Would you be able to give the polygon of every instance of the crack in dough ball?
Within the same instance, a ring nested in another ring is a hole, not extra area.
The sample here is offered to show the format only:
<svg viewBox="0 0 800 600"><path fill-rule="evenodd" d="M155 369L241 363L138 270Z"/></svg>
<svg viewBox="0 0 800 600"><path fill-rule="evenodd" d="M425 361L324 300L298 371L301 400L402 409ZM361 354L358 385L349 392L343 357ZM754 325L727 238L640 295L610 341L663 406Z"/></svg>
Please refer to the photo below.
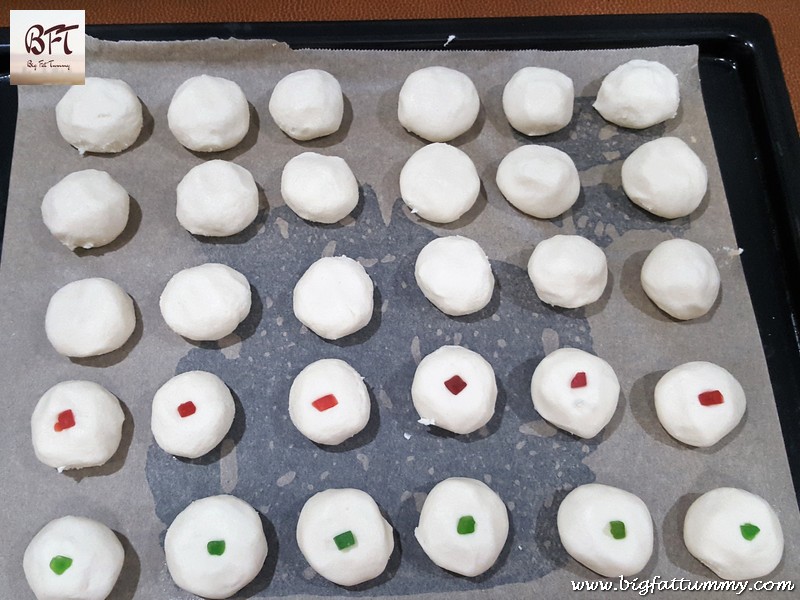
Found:
<svg viewBox="0 0 800 600"><path fill-rule="evenodd" d="M143 123L142 105L135 93L128 84L121 80L86 77L84 85L71 86L56 106L56 116L57 126L63 138L82 154L87 152L104 153L116 153L127 149L138 139Z"/></svg>
<svg viewBox="0 0 800 600"><path fill-rule="evenodd" d="M574 85L572 79L557 70L538 67L524 67L515 73L504 88L502 99L504 113L511 126L518 131L529 136L540 136L555 132L565 127L572 119L574 104Z"/></svg>
<svg viewBox="0 0 800 600"><path fill-rule="evenodd" d="M337 79L326 71L315 69L308 69L291 73L280 80L273 90L269 103L269 112L275 122L284 133L295 140L305 141L327 136L339 130L343 119L344 101L341 87Z"/></svg>
<svg viewBox="0 0 800 600"><path fill-rule="evenodd" d="M179 143L190 150L198 152L213 152L226 150L234 147L242 141L250 128L250 109L244 93L238 84L230 80L205 74L187 79L178 88L174 94L168 109L168 126Z"/></svg>
<svg viewBox="0 0 800 600"><path fill-rule="evenodd" d="M342 158L334 156L326 156L311 152L305 152L289 160L284 167L281 179L281 194L286 204L301 218L314 222L332 224L344 218L356 208L359 198L359 190L358 183L350 168Z"/></svg>

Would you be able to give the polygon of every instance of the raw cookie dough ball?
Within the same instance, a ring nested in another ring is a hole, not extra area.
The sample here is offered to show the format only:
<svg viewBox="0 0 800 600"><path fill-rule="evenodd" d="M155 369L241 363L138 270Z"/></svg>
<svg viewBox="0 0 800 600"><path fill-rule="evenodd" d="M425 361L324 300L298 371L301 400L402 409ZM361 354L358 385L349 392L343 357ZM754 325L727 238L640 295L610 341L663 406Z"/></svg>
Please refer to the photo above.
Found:
<svg viewBox="0 0 800 600"><path fill-rule="evenodd" d="M39 400L32 414L31 421L32 442L36 456L42 463L59 470L74 469L103 465L115 454L120 444L124 414L117 398L97 383L77 380L61 382L50 388Z"/></svg>
<svg viewBox="0 0 800 600"><path fill-rule="evenodd" d="M393 528L383 517L377 504L367 493L356 489L329 489L313 495L304 505L299 515L296 532L297 543L303 555L313 569L328 580L343 586L353 586L375 578L384 572L394 548Z"/></svg>
<svg viewBox="0 0 800 600"><path fill-rule="evenodd" d="M558 534L564 547L573 558L588 568L606 577L630 576L639 573L648 563L652 555L654 539L652 518L647 507L642 500L632 493L610 486L593 483L577 487L566 496L559 507L557 517Z"/></svg>
<svg viewBox="0 0 800 600"><path fill-rule="evenodd" d="M308 365L297 375L292 384L289 395L289 415L293 424L307 438L319 444L332 445L340 444L363 430L369 420L371 407L369 393L361 375L345 361L337 359L322 359Z"/></svg>
<svg viewBox="0 0 800 600"><path fill-rule="evenodd" d="M293 308L295 316L309 329L321 337L330 340L336 340L356 332L366 326L372 318L374 285L372 281L362 265L346 256L322 258L313 263L298 281L293 292Z"/></svg>
<svg viewBox="0 0 800 600"><path fill-rule="evenodd" d="M403 201L417 214L424 219L437 223L449 223L455 221L470 209L474 204L480 191L480 180L473 162L463 151L447 144L438 143L425 146L415 152L403 166L400 176L400 191Z"/></svg>
<svg viewBox="0 0 800 600"><path fill-rule="evenodd" d="M137 139L143 126L142 106L137 96L128 84L121 80L87 77L84 85L72 85L56 106L56 119L58 128L63 138L80 152L113 153L120 152L131 146Z"/></svg>
<svg viewBox="0 0 800 600"><path fill-rule="evenodd" d="M495 376L492 366L480 354L459 346L442 346L421 360L416 370L412 384L411 393L414 406L421 418L420 422L442 428L458 434L469 434L483 426L494 416L497 391Z"/></svg>
<svg viewBox="0 0 800 600"><path fill-rule="evenodd" d="M330 224L342 219L355 209L359 199L359 191L358 182L346 162L340 157L323 155L307 151L289 160L283 170L281 180L281 194L286 204L301 218L314 222Z"/></svg>
<svg viewBox="0 0 800 600"><path fill-rule="evenodd" d="M574 85L571 79L557 70L538 67L525 67L516 72L505 86L502 97L503 109L511 127L528 136L539 136L555 132L566 126L572 118L574 101Z"/></svg>
<svg viewBox="0 0 800 600"><path fill-rule="evenodd" d="M119 285L105 278L90 278L72 282L59 289L52 297L48 305L45 318L45 329L48 340L60 354L71 357L90 357L104 354L120 348L129 338L134 331L136 320L133 301Z"/></svg>
<svg viewBox="0 0 800 600"><path fill-rule="evenodd" d="M329 135L339 130L343 116L344 103L342 91L338 80L328 72L316 69L308 69L294 72L286 76L275 86L269 102L269 111L274 121L282 131L295 140L306 141Z"/></svg>
<svg viewBox="0 0 800 600"><path fill-rule="evenodd" d="M260 516L247 502L230 495L218 495L197 500L193 502L179 514L168 528L164 542L167 566L176 585L189 592L209 599L221 599L230 597L254 579L261 570L268 552L268 547Z"/></svg>
<svg viewBox="0 0 800 600"><path fill-rule="evenodd" d="M106 172L90 169L72 173L66 176L49 190L44 197L41 208L43 220L51 234L71 250L79 247L88 249L108 244L118 237L126 227L129 214L129 196L125 189Z"/></svg>
<svg viewBox="0 0 800 600"><path fill-rule="evenodd" d="M784 545L782 529L776 513L766 501L757 495L740 489L724 487L712 490L699 497L688 509L684 522L683 533L685 545L691 554L722 578L728 580L760 579L773 571L781 561Z"/></svg>
<svg viewBox="0 0 800 600"><path fill-rule="evenodd" d="M528 273L538 297L545 303L566 308L575 308L585 306L598 300L602 296L607 284L608 273L606 257L602 250L588 239L575 235L557 235L539 243L534 250L528 262Z"/></svg>
<svg viewBox="0 0 800 600"><path fill-rule="evenodd" d="M176 216L181 225L192 234L206 236L229 236L240 232L253 222L257 215L259 207L258 189L250 171L234 163L221 160L212 160L196 166L189 171L177 186L177 195Z"/></svg>
<svg viewBox="0 0 800 600"><path fill-rule="evenodd" d="M216 375L203 371L190 371L175 376L161 386L154 396L152 404L151 427L155 440L162 449L173 455L193 459L205 455L221 442L230 429L235 415L235 404L230 391L224 382Z"/></svg>
<svg viewBox="0 0 800 600"><path fill-rule="evenodd" d="M746 405L745 394L740 384L726 369L709 362L689 362L670 370L659 381L654 390L656 412L663 427L671 436L688 445L699 447L710 447L718 442L738 425L745 411Z"/></svg>
<svg viewBox="0 0 800 600"><path fill-rule="evenodd" d="M463 236L450 236L436 239L430 242L420 251L415 264L415 274L416 282L427 299L444 313L453 316L467 315L479 311L489 303L493 293L495 281L488 258L477 242Z"/></svg>
<svg viewBox="0 0 800 600"><path fill-rule="evenodd" d="M586 439L593 438L609 423L615 412L619 398L620 386L614 370L606 361L583 350L571 348L560 348L546 356L535 369L531 382L531 394L534 407L541 416L553 425Z"/></svg>
<svg viewBox="0 0 800 600"><path fill-rule="evenodd" d="M232 333L251 311L251 292L249 283L245 276L228 266L217 263L207 263L196 267L184 269L173 276L167 284L160 298L160 307L163 318L171 329L180 335L191 340L206 341L218 340Z"/></svg>
<svg viewBox="0 0 800 600"><path fill-rule="evenodd" d="M181 84L174 94L168 109L168 126L178 141L187 149L199 152L210 152L226 150L235 146L243 140L250 127L250 109L244 93L238 84L227 79L206 75L201 75L190 78Z"/></svg>
<svg viewBox="0 0 800 600"><path fill-rule="evenodd" d="M49 522L33 538L25 550L23 561L23 567L28 584L38 600L70 599L75 600L106 600L114 587L124 564L124 549L116 535L105 525L90 518L67 516Z"/></svg>
<svg viewBox="0 0 800 600"><path fill-rule="evenodd" d="M716 300L720 285L720 275L714 260L710 253L703 247L696 243L683 239L672 239L660 243L653 249L644 261L641 271L641 283L646 294L660 309L676 319L687 320L701 317L709 312Z"/></svg>
<svg viewBox="0 0 800 600"><path fill-rule="evenodd" d="M643 144L638 148L624 161L621 172L623 189L633 203L658 216L671 219L688 215L698 207L706 193L708 180L706 167L697 155L683 140L673 137L664 137Z"/></svg>
<svg viewBox="0 0 800 600"><path fill-rule="evenodd" d="M580 193L580 183L577 168L569 155L555 148L539 145L526 145L512 151L504 157L498 166L496 181L498 187L506 199L515 207L526 214L539 218L554 218L572 207Z"/></svg>
<svg viewBox="0 0 800 600"><path fill-rule="evenodd" d="M422 508L418 527L414 531L415 537L429 558L439 567L467 577L475 577L487 571L494 565L507 541L509 522L506 507L499 495L482 482L474 479L454 477L438 483L427 496Z"/></svg>
<svg viewBox="0 0 800 600"><path fill-rule="evenodd" d="M615 69L604 78L593 106L606 120L623 127L638 129L643 129L672 118L676 116L680 100L678 78L664 65L658 62L642 60L631 60Z"/></svg>

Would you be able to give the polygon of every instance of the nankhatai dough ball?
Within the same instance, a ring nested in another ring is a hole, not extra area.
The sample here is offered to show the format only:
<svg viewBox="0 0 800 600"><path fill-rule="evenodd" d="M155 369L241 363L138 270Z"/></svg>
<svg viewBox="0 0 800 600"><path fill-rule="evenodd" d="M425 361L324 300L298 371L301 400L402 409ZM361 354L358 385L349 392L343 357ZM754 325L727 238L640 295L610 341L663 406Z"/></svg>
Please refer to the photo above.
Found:
<svg viewBox="0 0 800 600"><path fill-rule="evenodd" d="M322 258L313 263L296 283L293 293L293 308L296 318L312 331L321 337L330 340L336 340L356 332L366 326L372 318L374 285L372 281L362 265L356 261L345 256Z"/></svg>
<svg viewBox="0 0 800 600"><path fill-rule="evenodd" d="M269 111L274 121L282 131L295 140L306 141L329 135L339 130L343 117L344 101L342 91L338 80L328 72L317 69L308 69L294 72L284 77L274 88L269 103Z"/></svg>
<svg viewBox="0 0 800 600"><path fill-rule="evenodd" d="M613 368L604 360L580 349L570 348L560 348L546 356L535 369L531 382L531 395L535 410L546 420L556 426L580 437L588 439L595 437L610 421L616 411L620 390L620 386Z"/></svg>
<svg viewBox="0 0 800 600"><path fill-rule="evenodd" d="M574 85L571 79L557 70L538 67L524 67L515 73L505 86L502 97L503 109L511 127L528 136L539 136L555 132L566 126L572 118L574 102Z"/></svg>
<svg viewBox="0 0 800 600"><path fill-rule="evenodd" d="M289 394L289 415L292 422L299 431L310 440L319 444L332 445L340 444L363 430L369 420L371 407L369 393L361 375L345 361L337 359L322 359L307 365L294 379Z"/></svg>
<svg viewBox="0 0 800 600"><path fill-rule="evenodd" d="M232 333L251 311L251 292L249 283L245 276L228 266L217 263L207 263L200 266L184 269L173 276L165 287L160 298L160 307L163 318L171 329L180 335L191 340L204 341L218 340Z"/></svg>
<svg viewBox="0 0 800 600"><path fill-rule="evenodd" d="M558 533L564 547L573 558L588 568L606 577L632 576L640 572L648 563L652 555L654 542L653 523L648 509L642 500L632 493L606 485L591 483L574 488L564 499L558 509L557 520Z"/></svg>
<svg viewBox="0 0 800 600"><path fill-rule="evenodd" d="M495 376L492 366L480 354L459 346L442 346L421 360L416 370L411 387L412 400L422 423L436 426L458 434L470 434L483 426L494 416L497 391Z"/></svg>
<svg viewBox="0 0 800 600"><path fill-rule="evenodd" d="M498 165L496 180L497 185L504 197L516 208L529 215L539 218L554 218L572 207L579 196L581 187L577 169L569 155L555 148L539 145L526 145L511 151Z"/></svg>
<svg viewBox="0 0 800 600"><path fill-rule="evenodd" d="M672 239L660 243L653 249L644 261L641 271L641 283L646 294L660 309L676 319L685 320L698 318L709 312L716 300L720 285L720 275L714 260L710 253L703 247L696 243L683 239Z"/></svg>
<svg viewBox="0 0 800 600"><path fill-rule="evenodd" d="M126 227L129 214L129 196L125 189L106 172L91 169L70 173L49 190L44 197L41 208L43 220L49 231L71 251L78 247L88 249L108 244L118 237Z"/></svg>
<svg viewBox="0 0 800 600"><path fill-rule="evenodd" d="M463 236L449 236L436 239L430 242L420 251L415 264L415 274L416 282L427 299L444 313L453 316L467 315L479 311L489 303L493 294L495 281L488 258L477 242Z"/></svg>
<svg viewBox="0 0 800 600"><path fill-rule="evenodd" d="M218 495L197 500L193 502L179 514L168 528L164 542L167 566L175 583L184 590L207 599L222 599L230 597L253 580L262 569L268 552L268 546L259 514L245 501L230 495Z"/></svg>
<svg viewBox="0 0 800 600"><path fill-rule="evenodd" d="M658 216L670 219L689 215L698 207L706 193L708 180L706 167L697 155L683 140L673 137L664 137L643 144L638 148L624 161L621 172L623 189L633 203Z"/></svg>
<svg viewBox="0 0 800 600"><path fill-rule="evenodd" d="M227 79L206 75L201 75L190 78L181 84L174 94L168 109L168 126L178 141L187 149L199 152L210 152L226 150L235 146L243 140L250 127L250 112L248 103L244 93L238 84Z"/></svg>
<svg viewBox="0 0 800 600"><path fill-rule="evenodd" d="M539 243L534 250L528 262L528 273L538 297L545 303L565 308L575 308L585 306L598 300L602 296L607 284L608 272L605 254L600 248L588 239L575 235L556 235Z"/></svg>
<svg viewBox="0 0 800 600"><path fill-rule="evenodd" d="M663 427L671 436L688 445L699 447L713 446L734 429L740 422L746 407L744 390L737 380L724 368L709 362L698 361L686 363L672 369L659 380L654 391L656 412Z"/></svg>
<svg viewBox="0 0 800 600"><path fill-rule="evenodd" d="M212 160L196 166L189 171L177 186L177 195L176 216L181 225L192 234L217 237L233 235L240 232L253 222L257 215L259 207L258 189L252 176L248 170L234 163L221 160Z"/></svg>
<svg viewBox="0 0 800 600"><path fill-rule="evenodd" d="M480 107L480 101L477 90L471 79L462 72L445 67L435 66L424 68L411 73L406 79L400 91L398 101L398 119L405 129L431 142L444 142L452 140L470 129L477 119Z"/></svg>
<svg viewBox="0 0 800 600"><path fill-rule="evenodd" d="M689 507L684 521L683 534L685 544L690 553L720 577L727 580L746 580L763 578L773 571L781 561L784 545L782 529L776 513L766 501L757 495L740 489L724 487L712 490L702 495Z"/></svg>
<svg viewBox="0 0 800 600"><path fill-rule="evenodd" d="M30 588L38 600L105 600L113 589L122 570L124 559L124 548L114 532L102 523L85 517L67 516L49 522L33 538L25 550L23 561L23 569Z"/></svg>
<svg viewBox="0 0 800 600"><path fill-rule="evenodd" d="M121 80L87 77L84 85L72 85L56 106L56 119L58 128L63 138L80 152L111 153L121 152L131 146L138 139L143 123L142 106L137 96L128 84Z"/></svg>
<svg viewBox="0 0 800 600"><path fill-rule="evenodd" d="M48 340L60 354L71 357L90 357L104 354L120 348L130 337L135 328L136 318L132 299L119 285L105 278L90 278L72 282L59 289L52 297L48 305L45 317L45 329Z"/></svg>
<svg viewBox="0 0 800 600"><path fill-rule="evenodd" d="M216 375L203 371L190 371L175 376L160 387L153 398L151 420L151 429L156 442L164 450L172 455L193 459L205 455L221 442L230 429L235 415L235 405L231 392L223 381Z"/></svg>
<svg viewBox="0 0 800 600"><path fill-rule="evenodd" d="M642 60L631 60L615 69L604 78L593 106L606 120L623 127L635 129L643 129L672 118L676 116L680 99L678 79L665 65L658 62Z"/></svg>
<svg viewBox="0 0 800 600"><path fill-rule="evenodd" d="M475 577L487 571L494 565L507 541L509 524L506 506L498 495L482 482L474 479L455 477L439 482L428 494L421 511L419 524L414 531L414 535L429 558L439 567L467 577Z"/></svg>
<svg viewBox="0 0 800 600"><path fill-rule="evenodd" d="M94 382L77 380L61 382L52 387L39 399L31 418L31 431L34 450L37 458L43 463L60 471L103 465L115 454L121 441L122 427L125 418L118 399L103 387Z"/></svg>
<svg viewBox="0 0 800 600"><path fill-rule="evenodd" d="M296 531L297 544L308 563L318 574L339 585L352 586L371 580L383 573L394 548L393 528L383 517L377 504L367 493L356 489L329 489L313 495L304 505L299 516Z"/></svg>
<svg viewBox="0 0 800 600"><path fill-rule="evenodd" d="M412 212L429 221L437 223L449 223L458 219L473 206L480 192L480 180L473 162L463 151L447 144L435 143L423 147L415 152L403 166L400 176L400 191L402 199Z"/></svg>
<svg viewBox="0 0 800 600"><path fill-rule="evenodd" d="M342 158L334 156L327 156L307 151L289 160L283 170L281 180L281 194L286 204L301 218L314 222L330 224L342 219L355 209L359 199L359 190L358 183L350 168Z"/></svg>

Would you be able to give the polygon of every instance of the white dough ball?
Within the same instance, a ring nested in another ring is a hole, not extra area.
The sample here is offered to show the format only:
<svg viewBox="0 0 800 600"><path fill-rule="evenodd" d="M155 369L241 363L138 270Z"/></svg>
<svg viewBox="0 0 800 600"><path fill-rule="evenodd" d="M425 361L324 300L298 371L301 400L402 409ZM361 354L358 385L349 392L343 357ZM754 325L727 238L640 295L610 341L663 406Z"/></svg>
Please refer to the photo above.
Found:
<svg viewBox="0 0 800 600"><path fill-rule="evenodd" d="M679 86L677 78L666 66L658 62L642 60L632 60L616 68L605 77L598 92L594 107L604 119L620 126L635 129L643 129L672 118L676 116L680 100Z"/></svg>
<svg viewBox="0 0 800 600"><path fill-rule="evenodd" d="M239 144L244 138L250 128L250 109L244 93L238 84L225 78L210 76L206 74L190 78L183 82L174 93L168 109L168 126L179 143L188 149L199 152L211 152L227 150Z"/></svg>
<svg viewBox="0 0 800 600"><path fill-rule="evenodd" d="M557 70L538 67L524 67L515 73L504 88L502 99L504 113L511 126L518 131L529 136L539 136L555 132L566 126L572 118L574 102L574 85L572 79Z"/></svg>
<svg viewBox="0 0 800 600"><path fill-rule="evenodd" d="M437 223L449 223L457 220L473 206L480 192L480 180L474 164L467 154L455 147L441 143L434 143L423 147L415 152L403 166L400 176L400 191L402 199L412 212L429 221Z"/></svg>
<svg viewBox="0 0 800 600"><path fill-rule="evenodd" d="M196 235L220 237L233 235L240 232L253 222L258 213L259 205L258 189L250 171L234 163L221 160L210 160L194 167L185 175L177 187L176 216L181 225L189 232Z"/></svg>
<svg viewBox="0 0 800 600"><path fill-rule="evenodd" d="M177 516L168 528L164 542L167 567L175 583L181 588L191 593L210 599L222 599L230 597L253 580L262 569L268 552L268 546L259 514L245 501L230 495L217 495L194 501Z"/></svg>
<svg viewBox="0 0 800 600"><path fill-rule="evenodd" d="M372 318L374 285L372 281L362 265L356 261L345 256L322 258L313 263L299 279L293 291L293 308L295 316L309 329L321 337L330 340L336 340L356 332L366 326Z"/></svg>
<svg viewBox="0 0 800 600"><path fill-rule="evenodd" d="M664 137L646 143L637 148L623 163L621 172L623 189L633 203L658 216L670 219L689 215L698 207L706 193L708 180L706 167L694 151L681 139L674 137Z"/></svg>
<svg viewBox="0 0 800 600"><path fill-rule="evenodd" d="M436 426L458 434L470 434L483 426L494 416L497 391L495 376L492 366L480 354L459 346L443 346L422 359L416 369L411 388L412 401L422 423Z"/></svg>
<svg viewBox="0 0 800 600"><path fill-rule="evenodd" d="M534 407L543 418L558 427L585 439L593 438L608 424L616 411L620 390L620 386L613 368L604 360L580 349L570 348L560 348L546 356L535 369L531 382L531 395Z"/></svg>
<svg viewBox="0 0 800 600"><path fill-rule="evenodd" d="M104 354L120 348L130 337L134 330L136 321L133 301L121 287L112 281L102 278L89 278L72 282L59 289L51 298L47 308L45 319L45 329L48 340L60 354L71 357L90 357Z"/></svg>
<svg viewBox="0 0 800 600"><path fill-rule="evenodd" d="M507 509L499 495L482 482L471 478L452 477L439 482L428 494L421 510L419 523L414 531L414 535L429 558L439 567L467 577L475 577L489 570L496 562L507 540L509 528Z"/></svg>
<svg viewBox="0 0 800 600"><path fill-rule="evenodd" d="M432 66L415 71L407 77L400 91L398 101L398 119L405 129L431 142L444 142L452 140L470 129L477 119L480 107L480 100L474 84L468 76L457 70L439 66Z"/></svg>
<svg viewBox="0 0 800 600"><path fill-rule="evenodd" d="M51 234L71 250L80 247L86 249L102 246L111 242L119 236L127 225L129 213L129 196L125 189L106 172L90 169L72 173L66 176L50 189L44 197L41 208L43 220Z"/></svg>
<svg viewBox="0 0 800 600"><path fill-rule="evenodd" d="M495 281L488 258L477 242L463 236L449 236L436 239L430 242L420 251L415 264L415 274L416 282L427 299L444 313L453 316L467 315L479 311L489 303L493 293Z"/></svg>
<svg viewBox="0 0 800 600"><path fill-rule="evenodd" d="M307 69L291 73L280 80L273 90L269 103L269 111L274 121L283 132L295 140L306 141L329 135L339 130L343 118L344 102L341 86L336 78L328 72L317 69Z"/></svg>
<svg viewBox="0 0 800 600"><path fill-rule="evenodd" d="M23 559L23 569L29 586L38 600L105 600L113 589L122 570L124 561L124 548L114 532L102 523L85 517L67 516L50 521L36 534L26 548Z"/></svg>
<svg viewBox="0 0 800 600"><path fill-rule="evenodd" d="M72 85L56 106L56 119L58 128L63 138L80 152L111 153L121 152L131 146L138 139L143 123L142 105L135 93L128 84L121 80L90 77L86 77L84 85Z"/></svg>
<svg viewBox="0 0 800 600"><path fill-rule="evenodd" d="M281 180L281 194L286 204L301 218L314 222L330 224L342 219L355 209L359 199L359 190L358 183L350 168L342 158L334 156L326 156L311 152L305 152L289 160L283 170Z"/></svg>
<svg viewBox="0 0 800 600"><path fill-rule="evenodd" d="M538 297L545 303L565 308L575 308L585 306L598 300L602 296L607 284L608 272L605 254L599 247L589 240L577 235L556 235L539 243L535 248L528 262L528 273Z"/></svg>
<svg viewBox="0 0 800 600"><path fill-rule="evenodd" d="M163 318L169 327L178 334L191 340L204 341L218 340L232 333L251 311L251 292L249 283L245 276L228 266L217 263L207 263L194 267L185 269L175 274L166 285L160 297L160 307Z"/></svg>
<svg viewBox="0 0 800 600"><path fill-rule="evenodd" d="M175 376L160 387L153 398L151 420L151 429L156 442L164 450L172 455L193 459L205 455L221 442L230 429L235 415L235 405L231 392L223 381L216 375L203 371L190 371Z"/></svg>
<svg viewBox="0 0 800 600"><path fill-rule="evenodd" d="M116 452L121 440L124 414L117 398L99 384L88 381L75 380L62 382L50 388L38 401L31 418L31 431L33 447L37 458L43 463L60 471L104 465Z"/></svg>
<svg viewBox="0 0 800 600"><path fill-rule="evenodd" d="M292 422L303 435L314 442L327 445L338 445L363 430L369 420L371 407L369 393L361 375L345 361L337 359L322 359L307 365L294 379L289 394L289 415Z"/></svg>
<svg viewBox="0 0 800 600"><path fill-rule="evenodd" d="M672 239L660 243L653 249L644 261L641 271L641 284L648 297L663 311L677 319L686 320L698 318L706 314L711 309L717 298L720 286L720 275L714 260L710 253L703 247L696 243L683 239Z"/></svg>
<svg viewBox="0 0 800 600"><path fill-rule="evenodd" d="M720 577L727 580L746 580L763 578L773 571L781 561L784 545L782 529L775 511L762 497L740 489L724 487L707 492L694 501L687 511L683 527L684 542L690 553Z"/></svg>
<svg viewBox="0 0 800 600"><path fill-rule="evenodd" d="M308 563L318 574L341 586L353 586L375 578L384 572L394 548L393 528L383 517L378 506L368 493L356 489L329 489L316 494L306 501L299 515L296 531L297 544Z"/></svg>
<svg viewBox="0 0 800 600"><path fill-rule="evenodd" d="M606 577L632 576L640 572L648 563L652 555L654 542L653 523L648 509L642 500L632 493L606 485L592 483L576 487L566 496L559 507L557 517L558 534L564 547L573 558L588 568Z"/></svg>
<svg viewBox="0 0 800 600"><path fill-rule="evenodd" d="M579 196L581 188L577 168L569 155L555 148L541 145L526 145L512 151L504 157L498 166L496 177L497 186L506 199L515 207L526 214L543 219L557 217L573 206Z"/></svg>

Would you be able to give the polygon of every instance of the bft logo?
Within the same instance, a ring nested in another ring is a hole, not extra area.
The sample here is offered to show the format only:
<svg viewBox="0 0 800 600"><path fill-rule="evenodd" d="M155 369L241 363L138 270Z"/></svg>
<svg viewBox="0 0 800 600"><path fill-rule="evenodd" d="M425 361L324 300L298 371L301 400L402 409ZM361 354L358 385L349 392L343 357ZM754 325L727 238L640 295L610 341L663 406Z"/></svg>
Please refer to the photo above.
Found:
<svg viewBox="0 0 800 600"><path fill-rule="evenodd" d="M11 81L12 85L29 84L83 84L85 80L85 11L56 10L52 11L18 11L10 10Z"/></svg>
<svg viewBox="0 0 800 600"><path fill-rule="evenodd" d="M36 24L30 27L26 33L25 38L25 47L27 52L38 56L46 51L48 55L52 55L54 44L58 50L59 43L65 55L70 55L74 52L69 48L68 34L72 30L80 29L78 24L68 25L62 23L46 29L40 24Z"/></svg>

